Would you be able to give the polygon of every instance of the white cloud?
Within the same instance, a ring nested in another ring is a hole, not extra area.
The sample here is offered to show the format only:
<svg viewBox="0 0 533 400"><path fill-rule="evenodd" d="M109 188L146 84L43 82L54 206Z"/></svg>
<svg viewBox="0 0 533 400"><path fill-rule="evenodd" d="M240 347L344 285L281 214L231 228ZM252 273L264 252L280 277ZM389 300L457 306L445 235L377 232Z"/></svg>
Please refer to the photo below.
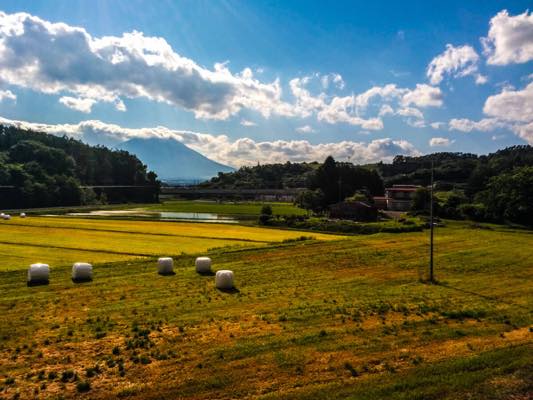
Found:
<svg viewBox="0 0 533 400"><path fill-rule="evenodd" d="M300 133L312 133L317 132L309 125L306 125L296 128L296 131Z"/></svg>
<svg viewBox="0 0 533 400"><path fill-rule="evenodd" d="M513 132L522 139L528 143L528 144L533 145L533 122L530 122L530 123L513 127Z"/></svg>
<svg viewBox="0 0 533 400"><path fill-rule="evenodd" d="M345 86L345 83L341 75L337 73L330 73L332 74L327 74L320 77L322 78L320 78L323 89L328 89L331 83L332 83L336 86L335 87L342 90Z"/></svg>
<svg viewBox="0 0 533 400"><path fill-rule="evenodd" d="M258 125L254 122L249 120L243 119L240 122L241 125L244 126L249 127L256 126Z"/></svg>
<svg viewBox="0 0 533 400"><path fill-rule="evenodd" d="M528 13L527 9L524 13L514 16L510 16L507 10L503 10L491 19L489 32L487 38L482 38L482 42L484 49L484 53L488 58L486 63L494 65L506 65L516 63L524 63L533 60L533 13Z"/></svg>
<svg viewBox="0 0 533 400"><path fill-rule="evenodd" d="M434 122L429 124L429 126L433 129L437 130L445 127L447 125L443 122Z"/></svg>
<svg viewBox="0 0 533 400"><path fill-rule="evenodd" d="M17 97L14 93L9 90L0 90L0 102L1 102L6 99L16 101Z"/></svg>
<svg viewBox="0 0 533 400"><path fill-rule="evenodd" d="M447 43L445 51L433 59L428 66L426 74L431 84L436 85L440 84L446 75L454 77L462 77L470 75L475 76L476 82L478 84L486 83L487 78L478 73L478 65L479 57L475 50L471 46L467 45L456 47Z"/></svg>
<svg viewBox="0 0 533 400"><path fill-rule="evenodd" d="M395 155L401 154L408 155L419 155L420 153L412 144L404 140L395 140L388 138L373 140L369 142L362 142L344 141L333 143L312 144L305 140L288 141L282 140L259 142L249 138L242 138L232 141L225 135L216 135L187 131L174 130L164 127L131 129L95 120L84 121L77 124L66 124L54 125L30 123L22 121L14 121L0 118L0 123L15 125L25 129L31 129L57 135L65 135L92 143L99 143L109 145L115 145L130 138L138 137L142 138L155 137L176 139L193 149L219 162L234 166L247 165L254 165L258 162L267 163L293 161L323 161L329 154L339 160L348 161L359 164L381 161L391 161Z"/></svg>
<svg viewBox="0 0 533 400"><path fill-rule="evenodd" d="M90 113L92 110L92 106L97 102L95 99L83 98L77 98L66 96L64 96L59 99L59 102L69 108L85 113Z"/></svg>
<svg viewBox="0 0 533 400"><path fill-rule="evenodd" d="M199 118L226 119L245 108L257 111L267 118L272 114L291 116L296 115L292 106L280 100L282 92L279 81L264 83L254 78L251 69L245 68L241 73L232 74L224 63L215 64L212 70L200 66L195 62L176 53L163 38L145 36L140 32L125 33L121 36L92 37L85 29L61 23L52 23L25 13L7 14L0 11L0 81L49 94L68 93L74 95L66 97L112 102L118 110L126 108L120 98L146 98L153 101L162 102L191 111ZM88 110L87 102L82 106L80 101L64 100L78 109Z"/></svg>
<svg viewBox="0 0 533 400"><path fill-rule="evenodd" d="M399 115L409 117L413 117L419 119L424 119L423 113L418 109L410 107L406 107L399 109L396 113Z"/></svg>
<svg viewBox="0 0 533 400"><path fill-rule="evenodd" d="M394 110L389 104L385 104L381 106L378 116L379 115L380 117L384 116L389 115L394 115Z"/></svg>
<svg viewBox="0 0 533 400"><path fill-rule="evenodd" d="M462 118L460 119L451 119L449 122L449 129L464 132L469 132L476 131L487 132L502 128L507 128L510 126L508 124L495 118L485 118L478 121L474 121L466 118Z"/></svg>
<svg viewBox="0 0 533 400"><path fill-rule="evenodd" d="M430 139L429 144L432 147L447 147L454 143L455 141L447 138L439 137L434 137Z"/></svg>
<svg viewBox="0 0 533 400"><path fill-rule="evenodd" d="M403 108L412 105L423 107L442 105L440 89L425 85L417 85L416 89L399 88L393 84L372 88L358 95L344 96L332 96L321 93L313 95L306 86L311 77L295 78L289 82L290 92L294 98L293 103L283 99L282 86L279 79L269 82L259 81L249 67L235 74L229 70L227 62L218 63L211 69L198 65L195 61L177 54L165 39L158 37L148 37L137 31L116 36L94 37L84 29L61 23L53 23L25 13L7 14L0 11L0 81L47 94L59 94L61 104L88 114L97 102L108 102L121 112L127 110L123 100L141 98L164 103L193 112L197 118L214 119L227 119L236 115L243 109L254 111L267 118L273 115L298 118L313 116L329 124L346 123L367 130L383 130L383 123L378 116L366 116L367 108L372 99L379 99L381 103L401 102ZM322 76L322 84L340 89L346 86L341 75L335 73Z"/></svg>
<svg viewBox="0 0 533 400"><path fill-rule="evenodd" d="M483 108L484 113L492 117L515 122L529 122L533 121L533 82L531 82L523 90L515 90L505 89L499 94L488 97Z"/></svg>
<svg viewBox="0 0 533 400"><path fill-rule="evenodd" d="M443 105L442 97L442 93L440 88L424 84L417 84L415 90L409 90L402 96L401 104L405 107L412 105L424 108L425 107L439 107Z"/></svg>

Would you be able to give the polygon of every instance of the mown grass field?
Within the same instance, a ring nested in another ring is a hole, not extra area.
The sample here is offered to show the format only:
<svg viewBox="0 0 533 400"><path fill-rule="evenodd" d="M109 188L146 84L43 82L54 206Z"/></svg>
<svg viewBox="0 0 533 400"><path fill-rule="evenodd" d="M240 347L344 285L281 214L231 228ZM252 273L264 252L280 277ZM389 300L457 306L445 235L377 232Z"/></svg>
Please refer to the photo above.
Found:
<svg viewBox="0 0 533 400"><path fill-rule="evenodd" d="M213 277L195 274L192 254L175 257L176 276L160 276L155 273L154 258L96 264L94 282L74 285L69 278L69 266L52 268L50 285L26 288L23 270L0 271L0 398L46 398L209 399L218 398L303 399L525 399L533 397L533 288L532 233L524 231L473 229L466 224L454 223L436 230L436 273L439 285L419 283L419 272L427 265L427 232L357 236L339 240L290 242L232 251L222 249L210 251L215 269L235 270L237 290L231 293L215 290ZM122 229L144 231L144 225L137 223ZM126 221L103 221L115 228ZM219 229L213 225L198 224L201 229ZM101 221L87 220L85 228Z"/></svg>
<svg viewBox="0 0 533 400"><path fill-rule="evenodd" d="M36 261L48 263L52 266L70 265L75 261L86 261L94 263L157 257L167 255L194 254L207 251L211 249L229 247L234 248L255 247L311 235L305 232L249 227L237 225L182 223L147 221L91 219L60 217L38 217L24 218L15 217L9 221L0 221L0 270L24 268ZM335 240L338 236L312 233L312 237L321 240Z"/></svg>
<svg viewBox="0 0 533 400"><path fill-rule="evenodd" d="M263 205L268 203L272 208L273 214L278 215L306 215L307 211L290 203L274 202L222 202L208 201L170 200L157 204L143 206L143 209L153 211L177 212L200 213L213 213L225 215L237 215L259 216Z"/></svg>

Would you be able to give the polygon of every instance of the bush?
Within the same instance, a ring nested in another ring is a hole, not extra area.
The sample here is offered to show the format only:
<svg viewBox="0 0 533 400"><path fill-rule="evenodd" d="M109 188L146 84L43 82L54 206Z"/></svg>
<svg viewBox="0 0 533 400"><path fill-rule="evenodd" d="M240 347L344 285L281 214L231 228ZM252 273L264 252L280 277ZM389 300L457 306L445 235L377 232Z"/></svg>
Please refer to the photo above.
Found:
<svg viewBox="0 0 533 400"><path fill-rule="evenodd" d="M90 382L88 381L81 381L77 383L76 387L78 392L82 393L90 391L91 387Z"/></svg>
<svg viewBox="0 0 533 400"><path fill-rule="evenodd" d="M477 221L477 222L486 220L487 216L487 210L484 204L476 203L478 204L461 204L459 207L459 211L461 215L465 218L473 221Z"/></svg>

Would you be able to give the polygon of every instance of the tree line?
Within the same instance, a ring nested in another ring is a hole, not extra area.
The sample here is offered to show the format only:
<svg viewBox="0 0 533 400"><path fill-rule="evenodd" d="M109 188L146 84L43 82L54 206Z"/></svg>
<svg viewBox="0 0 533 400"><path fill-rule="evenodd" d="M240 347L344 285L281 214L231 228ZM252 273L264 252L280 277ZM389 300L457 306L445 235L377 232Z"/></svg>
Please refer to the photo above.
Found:
<svg viewBox="0 0 533 400"><path fill-rule="evenodd" d="M296 201L300 206L318 213L324 212L331 205L349 198L371 202L373 196L382 195L385 188L396 184L414 184L427 188L430 183L432 163L434 165L435 191L442 195L435 204L436 212L444 218L469 219L478 221L511 222L533 226L533 147L525 145L511 147L486 155L444 152L415 157L398 155L389 163L380 163L357 166L346 162L338 162L329 156L324 162L272 164L244 167L232 173L221 173L210 181L203 183L203 187L231 189L236 188L307 188ZM427 189L422 188L413 200L413 211L427 211L429 195Z"/></svg>
<svg viewBox="0 0 533 400"><path fill-rule="evenodd" d="M148 170L136 156L124 151L109 149L103 146L91 146L67 136L60 137L11 126L0 126L0 208L8 208L66 206L115 202L152 202L158 199L160 183L155 173ZM92 189L83 186L136 186L136 188Z"/></svg>

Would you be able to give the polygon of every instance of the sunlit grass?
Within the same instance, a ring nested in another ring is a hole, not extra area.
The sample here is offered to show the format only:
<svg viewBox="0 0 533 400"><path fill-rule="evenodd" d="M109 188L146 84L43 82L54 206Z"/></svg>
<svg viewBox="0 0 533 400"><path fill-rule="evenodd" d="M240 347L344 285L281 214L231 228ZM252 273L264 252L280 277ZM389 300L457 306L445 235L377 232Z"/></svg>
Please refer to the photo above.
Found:
<svg viewBox="0 0 533 400"><path fill-rule="evenodd" d="M226 202L204 201L173 200L171 201L166 201L160 204L144 206L143 209L155 211L203 213L210 213L236 215L248 215L259 216L262 206L266 204L271 206L274 215L306 215L307 211L290 203L276 202Z"/></svg>
<svg viewBox="0 0 533 400"><path fill-rule="evenodd" d="M230 294L215 290L212 276L198 276L194 271L194 254L175 257L176 276L157 276L154 259L96 265L94 282L76 285L70 281L69 266L53 268L49 286L26 288L22 271L0 271L0 358L0 375L11 383L2 382L2 396L10 398L19 390L21 397L77 397L76 379L61 381L62 373L72 370L80 381L91 381L87 398L170 398L209 399L213 398L376 399L487 399L526 398L530 390L532 338L533 270L530 257L533 235L526 232L472 229L462 223L436 229L436 271L439 285L419 283L419 271L427 268L427 232L352 237L347 240L307 241L228 252L224 250L210 251L215 269L233 269L238 291Z"/></svg>
<svg viewBox="0 0 533 400"><path fill-rule="evenodd" d="M288 239L294 239L307 234L302 232L229 225L122 220L87 219L60 217L33 217L25 219L17 218L0 223L0 250L1 260L0 269L15 269L25 267L30 263L39 261L55 265L67 265L75 261L102 262L109 262L141 257L156 257L166 255L192 254L223 247L246 247L263 246L271 242L281 242ZM313 237L319 240L332 240L340 237L313 233Z"/></svg>

